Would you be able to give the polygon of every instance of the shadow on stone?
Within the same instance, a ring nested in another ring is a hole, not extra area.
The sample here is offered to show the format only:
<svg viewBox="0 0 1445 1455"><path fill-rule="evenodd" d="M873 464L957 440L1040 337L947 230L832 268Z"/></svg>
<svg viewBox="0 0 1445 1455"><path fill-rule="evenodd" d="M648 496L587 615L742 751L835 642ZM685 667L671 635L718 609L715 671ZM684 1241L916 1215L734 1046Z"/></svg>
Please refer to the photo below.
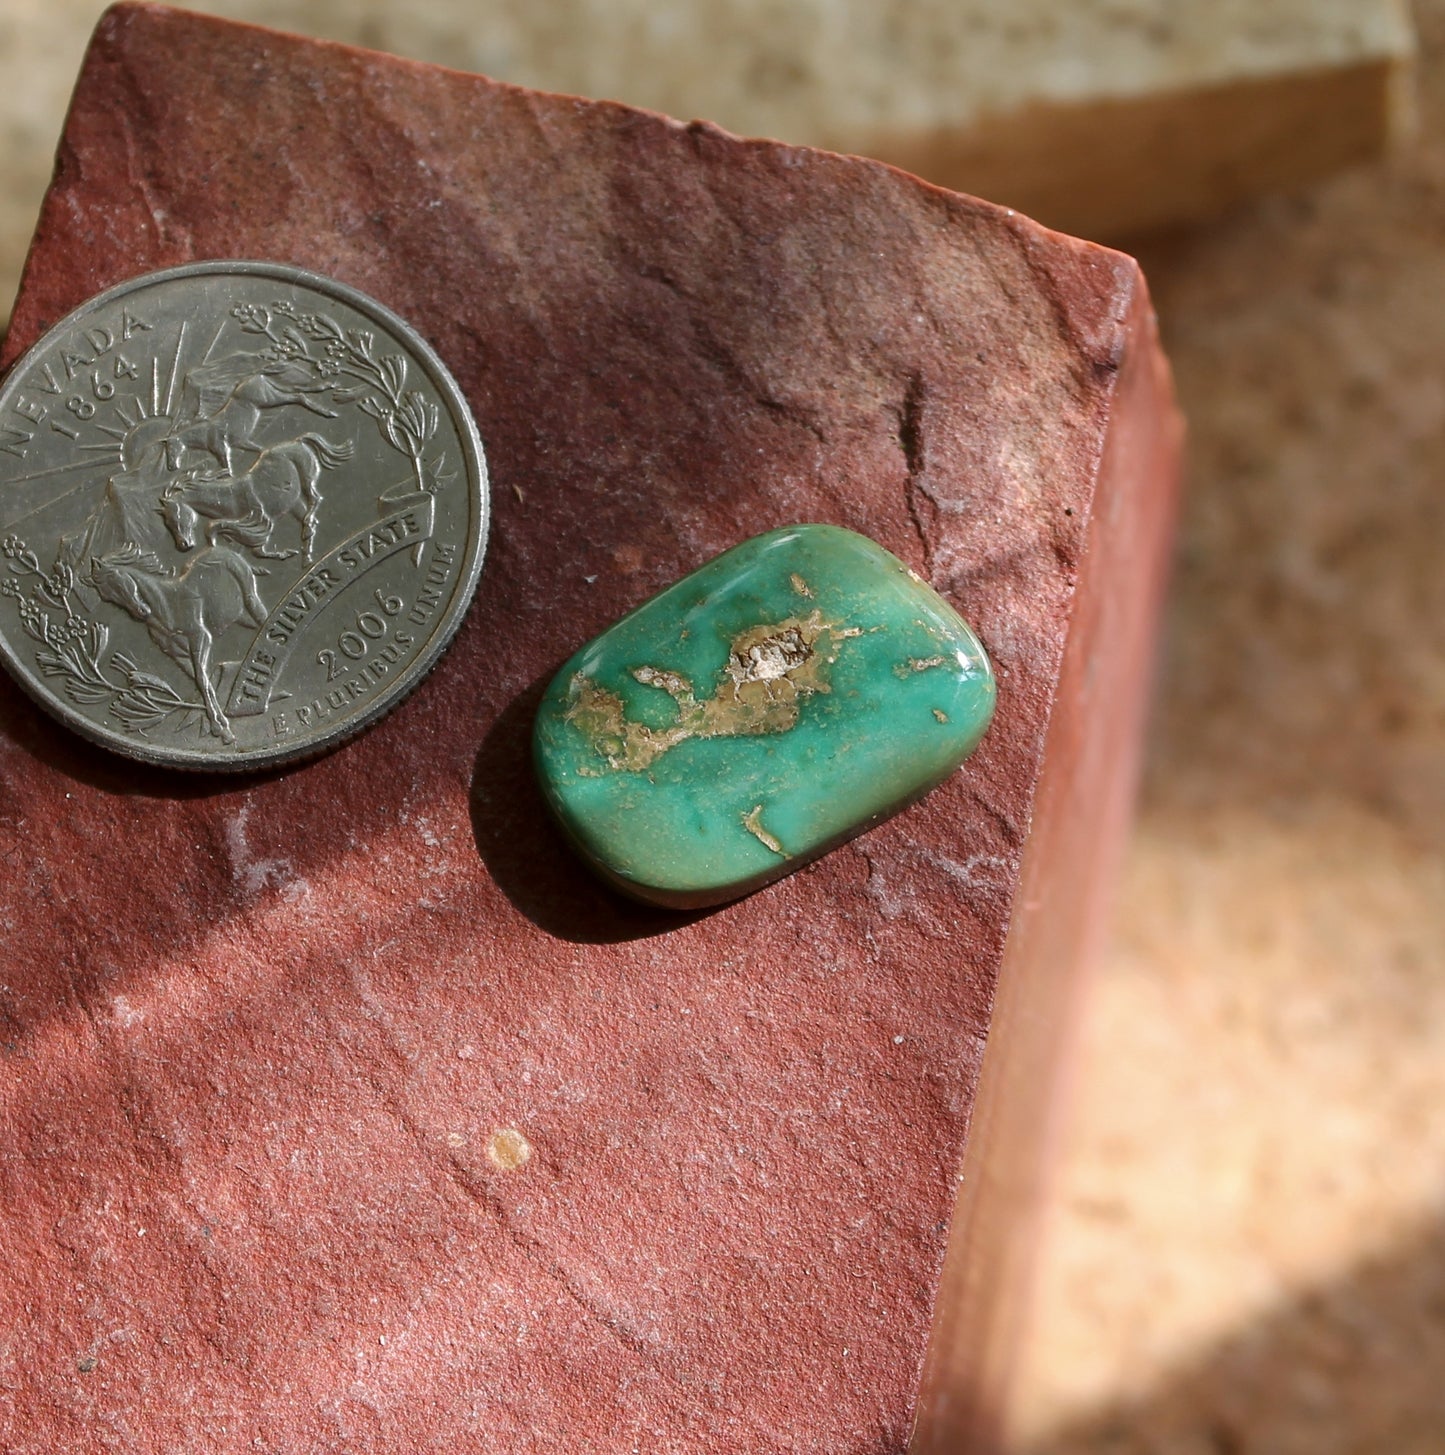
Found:
<svg viewBox="0 0 1445 1455"><path fill-rule="evenodd" d="M234 772L201 771L153 766L91 743L50 716L15 685L0 682L0 736L8 739L59 773L105 793L158 799L185 800L204 798L270 781L302 765L294 763L265 769Z"/></svg>
<svg viewBox="0 0 1445 1455"><path fill-rule="evenodd" d="M486 736L476 760L470 797L470 813L476 846L494 880L516 909L547 933L577 943L614 943L664 934L694 922L710 911L675 912L636 903L606 886L586 867L554 822L538 788L532 766L531 735L536 711L552 674L548 673L519 694L504 710Z"/></svg>
<svg viewBox="0 0 1445 1455"><path fill-rule="evenodd" d="M1445 1425L1445 1257L1445 1227L1435 1225L1390 1251L1347 1270L1336 1280L1308 1290L1278 1310L1236 1331L1152 1390L1109 1406L1022 1450L1020 1455L1152 1455L1169 1450L1204 1455L1374 1455L1438 1451Z"/></svg>

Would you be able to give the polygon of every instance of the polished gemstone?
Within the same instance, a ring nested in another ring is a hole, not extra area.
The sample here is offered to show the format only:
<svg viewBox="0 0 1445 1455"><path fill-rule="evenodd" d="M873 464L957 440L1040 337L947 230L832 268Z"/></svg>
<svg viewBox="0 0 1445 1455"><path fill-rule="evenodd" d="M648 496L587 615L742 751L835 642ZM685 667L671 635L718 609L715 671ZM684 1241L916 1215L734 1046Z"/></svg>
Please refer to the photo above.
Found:
<svg viewBox="0 0 1445 1455"><path fill-rule="evenodd" d="M946 601L898 559L864 536L829 525L799 525L760 535L722 554L632 611L568 660L547 689L536 723L535 754L542 790L567 833L590 864L617 887L647 902L696 908L740 896L779 878L907 805L946 778L978 743L993 714L996 683L977 635Z"/></svg>

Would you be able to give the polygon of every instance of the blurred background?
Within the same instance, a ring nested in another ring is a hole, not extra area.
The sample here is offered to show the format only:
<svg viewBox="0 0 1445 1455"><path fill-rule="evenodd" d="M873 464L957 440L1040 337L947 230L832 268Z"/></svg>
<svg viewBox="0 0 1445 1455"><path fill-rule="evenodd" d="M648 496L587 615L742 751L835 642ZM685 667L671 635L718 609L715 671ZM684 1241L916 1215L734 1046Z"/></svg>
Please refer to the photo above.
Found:
<svg viewBox="0 0 1445 1455"><path fill-rule="evenodd" d="M1391 0L916 0L889 9L837 0L641 4L639 0L228 0L195 8L444 62L528 84L618 98L755 132L875 155L1135 252L1146 265L1190 428L1190 479L1139 819L1120 891L1113 946L1091 989L1018 1406L1019 1449L1040 1455L1441 1455L1445 1444L1445 0L1421 0L1411 16ZM0 319L13 296L81 51L101 7L92 0L4 0L0 24Z"/></svg>

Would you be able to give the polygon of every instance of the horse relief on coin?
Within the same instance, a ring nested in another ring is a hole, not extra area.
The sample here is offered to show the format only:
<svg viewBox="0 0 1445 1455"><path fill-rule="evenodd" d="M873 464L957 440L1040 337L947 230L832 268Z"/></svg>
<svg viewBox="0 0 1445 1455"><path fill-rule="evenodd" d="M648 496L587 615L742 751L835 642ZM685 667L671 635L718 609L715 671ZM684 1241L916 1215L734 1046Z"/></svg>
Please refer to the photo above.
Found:
<svg viewBox="0 0 1445 1455"><path fill-rule="evenodd" d="M291 267L242 262L197 264L140 277L96 297L47 333L0 385L0 650L9 669L41 704L87 738L148 762L202 769L245 769L313 755L367 726L416 686L458 628L479 577L487 532L487 483L480 441L461 392L432 350L399 317L353 289Z"/></svg>

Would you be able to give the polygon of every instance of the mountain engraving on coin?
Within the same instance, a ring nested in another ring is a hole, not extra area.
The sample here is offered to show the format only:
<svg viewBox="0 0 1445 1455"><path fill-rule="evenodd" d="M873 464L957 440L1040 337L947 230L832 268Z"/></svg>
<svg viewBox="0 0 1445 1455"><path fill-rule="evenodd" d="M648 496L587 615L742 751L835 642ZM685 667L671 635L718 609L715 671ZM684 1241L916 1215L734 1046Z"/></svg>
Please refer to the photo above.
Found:
<svg viewBox="0 0 1445 1455"><path fill-rule="evenodd" d="M308 756L364 727L413 688L452 636L473 593L485 545L488 494L480 443L460 391L429 347L394 315L354 290L296 269L256 263L199 264L135 280L96 298L51 330L13 369L0 388L0 644L8 667L41 703L89 738L149 761L208 768L243 768Z"/></svg>

